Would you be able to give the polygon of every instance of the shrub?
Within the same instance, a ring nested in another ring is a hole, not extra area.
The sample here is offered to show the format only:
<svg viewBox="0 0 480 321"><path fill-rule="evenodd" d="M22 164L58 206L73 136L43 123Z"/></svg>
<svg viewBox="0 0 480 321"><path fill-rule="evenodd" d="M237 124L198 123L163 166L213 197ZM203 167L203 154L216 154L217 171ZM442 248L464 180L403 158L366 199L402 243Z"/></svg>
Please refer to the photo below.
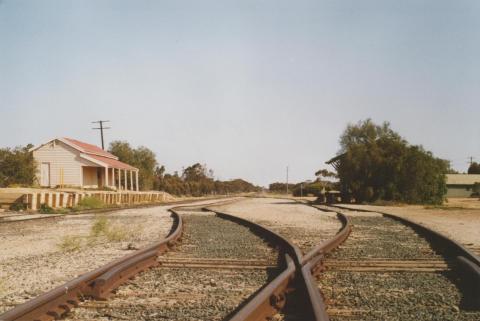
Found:
<svg viewBox="0 0 480 321"><path fill-rule="evenodd" d="M74 211L79 211L92 209L96 209L103 208L105 205L103 201L98 198L88 196L83 198L83 199L79 201L78 205L73 208Z"/></svg>
<svg viewBox="0 0 480 321"><path fill-rule="evenodd" d="M134 234L133 230L131 230L122 225L117 224L113 224L104 216L96 218L92 226L90 234L91 238L90 241L94 243L94 238L102 236L106 237L107 241L116 242L125 240L133 236Z"/></svg>
<svg viewBox="0 0 480 321"><path fill-rule="evenodd" d="M82 246L82 238L79 236L74 236L66 235L68 236L64 236L58 246L62 251L67 252L71 252L78 251Z"/></svg>
<svg viewBox="0 0 480 321"><path fill-rule="evenodd" d="M103 234L105 235L107 233L109 226L109 222L106 217L102 216L103 217L97 217L94 222L91 229L91 235L95 237L97 237Z"/></svg>
<svg viewBox="0 0 480 321"><path fill-rule="evenodd" d="M21 202L18 202L14 203L10 206L10 210L15 211L22 211L27 209L26 204L25 204Z"/></svg>
<svg viewBox="0 0 480 321"><path fill-rule="evenodd" d="M112 242L117 242L125 240L129 238L131 238L130 237L132 233L123 226L119 225L113 225L107 230L106 235L107 239Z"/></svg>
<svg viewBox="0 0 480 321"><path fill-rule="evenodd" d="M46 204L41 204L40 208L38 212L42 214L51 214L55 213L55 210L51 207Z"/></svg>
<svg viewBox="0 0 480 321"><path fill-rule="evenodd" d="M70 213L70 210L67 208L59 208L54 210L56 214L65 214Z"/></svg>

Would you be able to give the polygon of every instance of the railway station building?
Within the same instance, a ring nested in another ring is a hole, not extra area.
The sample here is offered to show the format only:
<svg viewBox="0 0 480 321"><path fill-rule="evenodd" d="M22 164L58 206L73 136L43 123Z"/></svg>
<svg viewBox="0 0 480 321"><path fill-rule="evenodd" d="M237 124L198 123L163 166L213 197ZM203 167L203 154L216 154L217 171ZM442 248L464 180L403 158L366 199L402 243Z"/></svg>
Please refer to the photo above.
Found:
<svg viewBox="0 0 480 321"><path fill-rule="evenodd" d="M447 187L447 197L471 197L474 192L474 187L475 183L480 183L480 174L447 174L447 179L446 183Z"/></svg>
<svg viewBox="0 0 480 321"><path fill-rule="evenodd" d="M105 151L100 147L69 138L56 138L32 149L33 156L37 164L37 180L42 187L72 187L77 188L100 189L105 187L116 190L124 190L139 191L138 176L138 169L128 164L122 162L114 155Z"/></svg>

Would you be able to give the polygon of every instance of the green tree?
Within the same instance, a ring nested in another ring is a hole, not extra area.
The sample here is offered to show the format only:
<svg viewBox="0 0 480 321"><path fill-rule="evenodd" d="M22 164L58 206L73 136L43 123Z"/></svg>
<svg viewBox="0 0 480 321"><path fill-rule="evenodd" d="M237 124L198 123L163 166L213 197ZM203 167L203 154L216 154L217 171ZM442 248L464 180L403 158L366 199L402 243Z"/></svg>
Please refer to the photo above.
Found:
<svg viewBox="0 0 480 321"><path fill-rule="evenodd" d="M321 177L328 178L333 178L337 177L336 173L328 171L329 170L323 169L321 169L316 172L315 171L315 176L319 177L320 179Z"/></svg>
<svg viewBox="0 0 480 321"><path fill-rule="evenodd" d="M197 182L205 180L209 178L207 172L208 174L208 168L207 170L206 166L199 164L201 163L197 163L184 169L183 174L182 176L185 181L190 182Z"/></svg>
<svg viewBox="0 0 480 321"><path fill-rule="evenodd" d="M468 174L480 174L480 164L476 162L472 162L468 169Z"/></svg>
<svg viewBox="0 0 480 321"><path fill-rule="evenodd" d="M373 202L380 199L406 202L411 203L432 203L437 204L442 203L446 192L445 175L449 169L449 162L434 157L431 153L426 151L420 146L411 146L397 133L392 130L387 122L380 125L375 124L369 119L354 125L348 125L340 139L342 160L337 168L342 194L348 196L353 196L357 202Z"/></svg>
<svg viewBox="0 0 480 321"><path fill-rule="evenodd" d="M34 146L30 144L24 147L8 148L0 149L0 187L7 187L13 185L23 185L30 186L36 184L36 164L32 154L29 150Z"/></svg>
<svg viewBox="0 0 480 321"><path fill-rule="evenodd" d="M143 146L133 149L128 142L120 141L115 141L110 144L109 152L118 157L120 161L127 163L139 169L139 187L143 190L149 190L153 189L156 177L155 173L157 166L156 156L153 151Z"/></svg>
<svg viewBox="0 0 480 321"><path fill-rule="evenodd" d="M196 163L184 169L180 177L176 171L173 175L165 172L164 166L158 167L155 172L155 188L161 190L162 190L174 195L181 195L200 196L214 194L227 194L258 191L261 189L252 184L241 179L237 179L226 181L214 180L213 170L207 168L207 166Z"/></svg>
<svg viewBox="0 0 480 321"><path fill-rule="evenodd" d="M124 141L114 141L110 143L109 149L108 151L119 158L120 161L124 162L133 166L134 166L135 158L134 153L135 155L135 151L134 149L128 142Z"/></svg>
<svg viewBox="0 0 480 321"><path fill-rule="evenodd" d="M286 193L287 188L287 184L286 183L277 182L269 184L269 191L275 193ZM295 184L290 184L289 182L288 186L288 190L291 191L292 191L295 186Z"/></svg>

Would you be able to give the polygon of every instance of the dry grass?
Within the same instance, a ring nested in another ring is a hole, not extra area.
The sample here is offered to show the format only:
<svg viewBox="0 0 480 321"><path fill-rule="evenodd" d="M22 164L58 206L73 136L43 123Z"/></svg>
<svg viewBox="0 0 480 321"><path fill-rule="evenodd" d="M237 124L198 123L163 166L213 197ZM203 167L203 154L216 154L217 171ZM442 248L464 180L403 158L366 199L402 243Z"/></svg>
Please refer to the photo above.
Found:
<svg viewBox="0 0 480 321"><path fill-rule="evenodd" d="M470 208L459 206L444 206L439 205L437 206L424 206L424 209L431 210L467 210Z"/></svg>
<svg viewBox="0 0 480 321"><path fill-rule="evenodd" d="M105 235L108 240L112 242L118 242L126 240L132 238L133 234L133 231L129 229L122 225L113 225L110 227Z"/></svg>
<svg viewBox="0 0 480 321"><path fill-rule="evenodd" d="M108 241L113 242L119 242L127 240L134 239L136 235L140 235L142 228L141 226L127 226L123 224L112 224L106 217L102 216L96 219L91 229L89 242L95 242L100 237L105 237Z"/></svg>
<svg viewBox="0 0 480 321"><path fill-rule="evenodd" d="M5 280L1 279L0 280L0 296L4 296L3 295L6 289L5 288Z"/></svg>
<svg viewBox="0 0 480 321"><path fill-rule="evenodd" d="M108 219L104 216L101 216L96 218L93 224L90 232L91 236L96 237L106 234L109 228L109 223Z"/></svg>
<svg viewBox="0 0 480 321"><path fill-rule="evenodd" d="M81 249L83 245L83 238L80 236L76 236L66 235L68 236L64 236L58 245L61 251L66 252L72 252L77 251Z"/></svg>
<svg viewBox="0 0 480 321"><path fill-rule="evenodd" d="M73 207L72 209L74 212L95 209L100 209L105 207L105 204L101 199L94 197L87 196L80 200L77 206Z"/></svg>

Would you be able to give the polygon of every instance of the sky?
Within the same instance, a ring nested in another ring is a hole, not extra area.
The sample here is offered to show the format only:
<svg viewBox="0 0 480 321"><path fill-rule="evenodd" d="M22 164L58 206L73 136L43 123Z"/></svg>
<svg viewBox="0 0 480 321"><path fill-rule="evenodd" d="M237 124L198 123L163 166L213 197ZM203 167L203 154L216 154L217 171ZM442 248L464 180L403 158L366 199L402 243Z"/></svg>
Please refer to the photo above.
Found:
<svg viewBox="0 0 480 321"><path fill-rule="evenodd" d="M136 146L144 145L156 153L158 162L172 172L197 162L212 168L219 179L243 178L263 186L275 181L285 181L287 164L291 183L314 178L314 172L339 151L339 137L347 124L370 118L377 122L389 121L392 127L412 144L421 144L436 156L450 160L455 170L466 171L470 155L480 161L480 1L404 0L400 1L380 0L285 1L273 0L136 1L0 0L0 147L43 143L56 137L69 137L100 145L99 132L91 129L93 120L110 120L111 128L105 134L106 141L125 140Z"/></svg>

